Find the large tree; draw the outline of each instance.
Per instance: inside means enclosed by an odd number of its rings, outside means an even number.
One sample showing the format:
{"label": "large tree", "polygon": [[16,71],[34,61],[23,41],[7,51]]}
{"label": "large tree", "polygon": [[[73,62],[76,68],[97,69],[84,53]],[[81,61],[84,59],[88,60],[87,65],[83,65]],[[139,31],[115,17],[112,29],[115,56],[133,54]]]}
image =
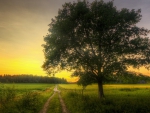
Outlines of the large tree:
{"label": "large tree", "polygon": [[59,11],[57,16],[51,20],[51,22],[49,25],[49,33],[43,38],[46,43],[42,46],[44,47],[45,61],[43,65],[43,68],[50,73],[54,73],[64,69],[70,70],[74,71],[73,75],[81,76],[83,75],[87,75],[96,80],[98,84],[99,93],[99,97],[104,97],[103,86],[103,81],[110,75],[114,76],[119,73],[125,72],[129,66],[133,66],[134,68],[138,68],[141,66],[149,67],[150,57],[150,42],[148,37],[146,37],[149,32],[149,30],[142,28],[137,27],[136,25],[141,19],[141,10],[131,10],[124,8],[119,10],[114,6],[112,1],[106,3],[103,1],[98,1],[96,0],[90,3],[85,0],[81,1],[65,3]]}

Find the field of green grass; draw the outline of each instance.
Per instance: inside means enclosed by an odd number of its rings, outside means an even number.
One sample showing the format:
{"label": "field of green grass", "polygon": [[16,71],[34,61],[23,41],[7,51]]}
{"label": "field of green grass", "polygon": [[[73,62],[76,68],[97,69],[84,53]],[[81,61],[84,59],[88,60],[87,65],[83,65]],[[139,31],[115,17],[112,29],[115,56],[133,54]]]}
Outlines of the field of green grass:
{"label": "field of green grass", "polygon": [[98,97],[98,89],[96,84],[87,86],[87,87],[84,91],[83,96],[81,95],[81,91],[82,87],[75,84],[69,84],[71,85],[64,84],[59,86],[62,91],[62,94],[68,108],[71,113],[150,113],[150,106],[149,108],[150,102],[150,84],[127,84],[129,85],[124,84],[108,85],[104,85],[104,87],[105,99],[101,99],[101,101]]}
{"label": "field of green grass", "polygon": [[[82,95],[82,87],[77,85],[78,84],[60,84],[59,83],[58,88],[61,92],[62,97],[65,103],[67,108],[70,113],[150,113],[150,106],[149,108],[150,102],[150,84],[115,84],[111,85],[111,84],[104,85],[104,90],[105,98],[103,99],[99,99],[98,96],[98,88],[96,84],[91,85],[87,86]],[[27,84],[29,83],[23,84],[2,84],[1,82],[0,87],[0,113],[37,113],[40,111],[47,100],[53,93],[53,88],[56,86],[53,84]],[[48,109],[47,113],[60,113],[63,111],[62,110],[59,98],[57,94],[51,99]]]}
{"label": "field of green grass", "polygon": [[28,84],[30,83],[22,84],[3,84],[1,82],[0,87],[0,113],[38,113],[40,111],[47,100],[53,93],[53,91],[54,85],[52,84]]}
{"label": "field of green grass", "polygon": [[46,84],[32,83],[6,83],[8,84],[4,83],[0,83],[0,87],[1,89],[4,88],[14,88],[17,93],[18,94],[22,94],[29,91],[42,91],[46,90],[52,86],[55,86],[52,84]]}

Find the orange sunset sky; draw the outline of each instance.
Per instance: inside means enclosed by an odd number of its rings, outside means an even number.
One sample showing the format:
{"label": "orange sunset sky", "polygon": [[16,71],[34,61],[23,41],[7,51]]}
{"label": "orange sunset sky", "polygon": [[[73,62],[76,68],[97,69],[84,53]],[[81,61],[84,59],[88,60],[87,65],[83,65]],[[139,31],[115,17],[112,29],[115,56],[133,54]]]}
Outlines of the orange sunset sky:
{"label": "orange sunset sky", "polygon": [[[52,17],[53,19],[57,14],[59,8],[66,2],[72,2],[76,0],[0,0],[0,75],[7,74],[26,74],[41,75],[46,76],[47,74],[45,73],[41,67],[44,61],[44,58],[43,49],[41,45],[44,43],[43,38],[48,32],[48,25],[51,21]],[[114,4],[118,9],[122,8],[137,9],[142,9],[142,19],[138,26],[143,27],[150,29],[150,0],[114,0]],[[68,82],[69,81],[76,79],[70,77],[71,72],[62,71],[64,72],[56,74],[56,76],[61,77],[67,78]],[[146,69],[141,68],[140,70],[135,70],[137,71],[145,74],[150,75],[150,71],[144,70]],[[108,0],[104,0],[105,2],[110,1]],[[90,2],[95,0],[89,0]]]}

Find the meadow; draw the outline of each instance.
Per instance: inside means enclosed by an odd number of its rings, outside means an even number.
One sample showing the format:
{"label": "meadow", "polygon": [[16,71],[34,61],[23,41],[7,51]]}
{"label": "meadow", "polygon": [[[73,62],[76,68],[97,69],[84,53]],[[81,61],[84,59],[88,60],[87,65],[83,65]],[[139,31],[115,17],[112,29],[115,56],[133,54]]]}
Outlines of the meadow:
{"label": "meadow", "polygon": [[38,113],[40,111],[47,100],[53,93],[54,84],[42,84],[24,83],[20,83],[14,84],[16,83],[10,84],[2,84],[1,82],[0,87],[0,113]]}
{"label": "meadow", "polygon": [[104,88],[105,98],[100,100],[98,97],[98,89],[96,84],[87,86],[86,90],[84,90],[83,96],[81,92],[82,87],[75,84],[67,85],[63,84],[65,85],[59,85],[61,90],[63,91],[62,94],[68,108],[71,113],[150,113],[150,106],[149,108],[150,102],[150,84],[124,84],[104,85]]}
{"label": "meadow", "polygon": [[[77,85],[78,84],[60,84],[59,83],[58,88],[61,92],[62,97],[65,103],[67,108],[70,113],[150,113],[150,106],[149,108],[150,102],[150,84],[108,84],[104,85],[104,89],[105,97],[104,99],[99,99],[98,96],[98,89],[96,84],[91,85],[87,86],[82,95],[82,87]],[[0,113],[37,113],[40,111],[47,100],[53,93],[53,88],[56,86],[53,84],[37,84],[30,83],[22,84],[24,83],[18,84],[2,84],[1,82],[0,87]],[[55,94],[55,95],[50,102],[47,113],[62,113],[62,109],[61,107],[59,98],[57,94]]]}

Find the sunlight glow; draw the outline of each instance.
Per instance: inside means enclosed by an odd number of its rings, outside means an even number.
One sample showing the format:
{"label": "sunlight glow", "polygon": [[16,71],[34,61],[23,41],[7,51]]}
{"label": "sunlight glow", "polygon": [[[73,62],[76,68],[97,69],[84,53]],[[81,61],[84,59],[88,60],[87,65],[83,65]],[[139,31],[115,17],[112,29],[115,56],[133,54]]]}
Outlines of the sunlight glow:
{"label": "sunlight glow", "polygon": [[[43,47],[40,46],[44,43],[43,37],[44,35],[45,37],[48,32],[49,26],[48,26],[51,21],[51,19],[55,17],[58,13],[58,9],[62,7],[62,4],[68,0],[30,0],[14,0],[13,2],[10,0],[1,0],[0,3],[1,10],[0,11],[0,75],[8,74],[13,75],[21,74],[25,74],[40,75],[47,76],[46,72],[41,68],[42,65],[44,61]],[[129,2],[134,2],[131,0],[130,1],[122,0],[122,2],[117,2],[117,0],[113,2],[115,2],[115,3],[119,9],[125,7],[132,9],[137,9],[141,8],[142,10],[142,18],[141,23],[138,24],[139,26],[144,27],[150,29],[149,16],[149,2],[148,0],[144,0],[145,2],[142,1],[137,3],[136,5]],[[78,77],[70,77],[71,73],[72,72],[63,71],[55,75],[56,77],[65,78],[69,81],[73,82],[78,80]],[[138,70],[137,70],[133,70],[139,72],[150,76],[150,72],[143,68],[143,67]],[[73,0],[69,0],[72,1],[73,3]],[[129,70],[132,70],[132,68]]]}
{"label": "sunlight glow", "polygon": [[150,71],[145,68],[146,67],[141,67],[138,69],[134,69],[133,67],[129,67],[128,71],[132,71],[138,73],[139,73],[150,76]]}

